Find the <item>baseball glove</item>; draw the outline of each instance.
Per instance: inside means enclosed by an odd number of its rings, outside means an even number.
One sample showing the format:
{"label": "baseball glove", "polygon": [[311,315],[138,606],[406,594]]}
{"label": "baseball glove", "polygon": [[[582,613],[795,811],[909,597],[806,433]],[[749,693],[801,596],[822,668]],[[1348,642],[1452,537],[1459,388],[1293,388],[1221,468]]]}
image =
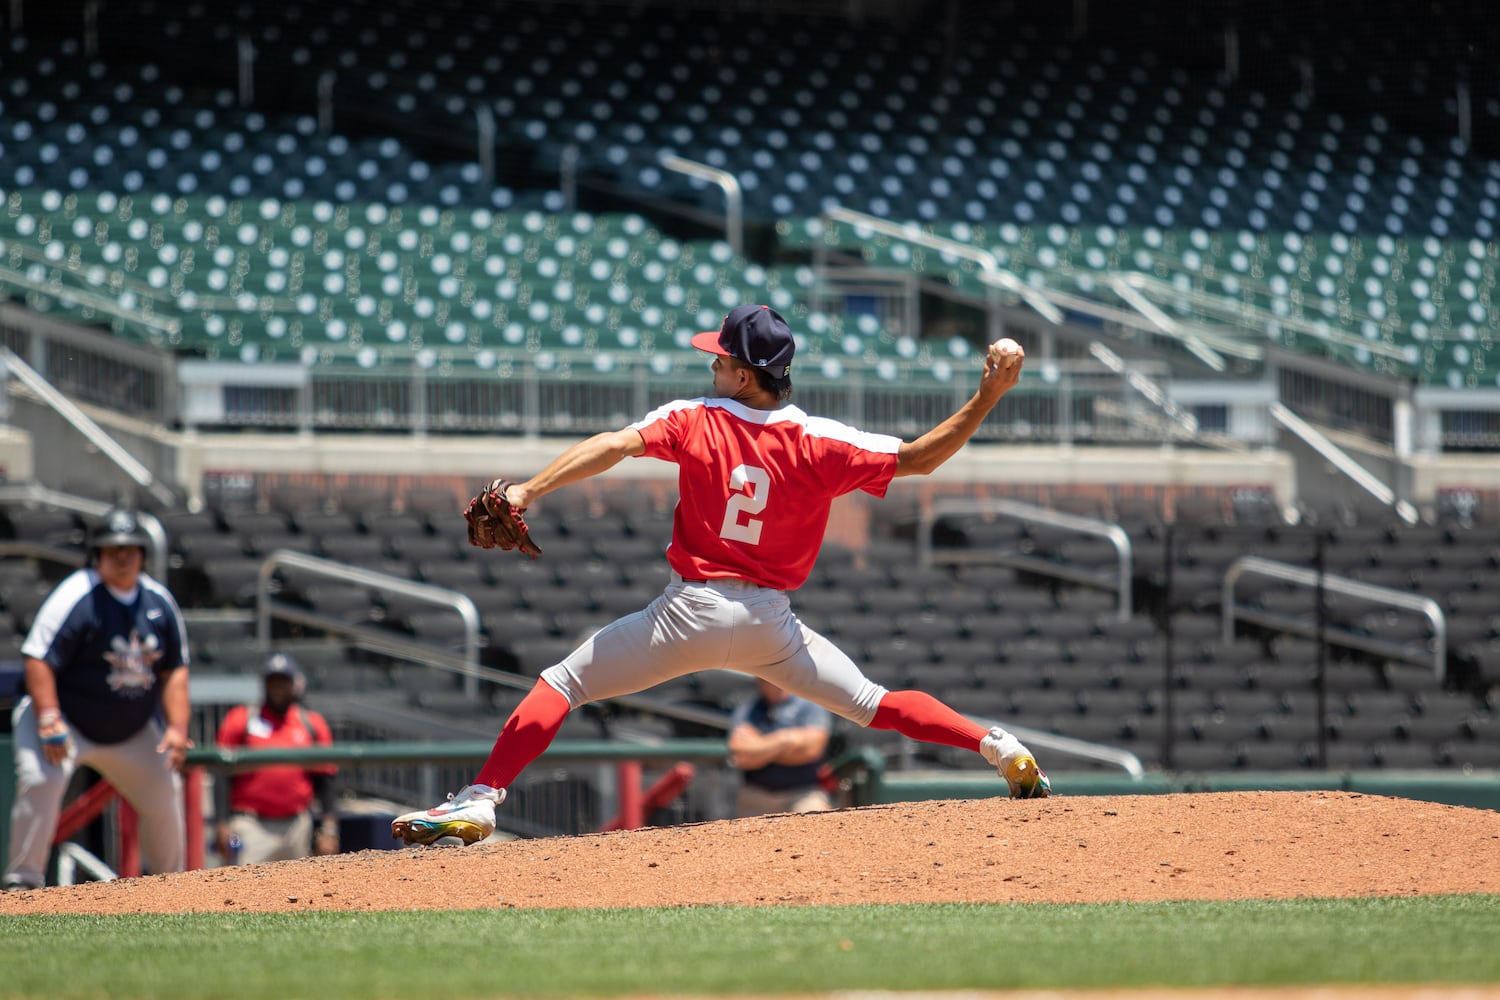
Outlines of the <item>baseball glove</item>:
{"label": "baseball glove", "polygon": [[521,510],[507,501],[505,494],[510,482],[497,478],[470,501],[464,511],[470,544],[484,549],[499,548],[504,551],[519,549],[534,560],[542,551],[530,535]]}

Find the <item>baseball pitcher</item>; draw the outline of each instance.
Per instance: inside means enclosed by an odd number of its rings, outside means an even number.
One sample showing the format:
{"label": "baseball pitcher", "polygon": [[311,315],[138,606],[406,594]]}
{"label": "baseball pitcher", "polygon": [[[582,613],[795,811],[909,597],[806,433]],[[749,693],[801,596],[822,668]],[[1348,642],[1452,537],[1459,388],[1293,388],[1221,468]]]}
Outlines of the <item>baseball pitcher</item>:
{"label": "baseball pitcher", "polygon": [[674,576],[664,592],[643,610],[614,621],[546,671],[505,724],[477,779],[442,805],[401,815],[392,824],[393,835],[407,843],[429,843],[446,836],[472,843],[490,835],[508,784],[550,744],[569,711],[590,702],[632,693],[696,670],[728,668],[756,675],[855,723],[980,753],[1003,776],[1013,797],[1046,797],[1051,786],[1030,752],[1003,728],[984,729],[926,692],[888,690],[868,679],[845,653],[793,615],[786,592],[807,580],[822,544],[833,499],[856,490],[883,497],[893,477],[929,474],[956,453],[1020,376],[1025,352],[1012,340],[1000,340],[986,351],[978,389],[955,413],[911,443],[808,414],[789,403],[794,340],[785,319],[765,305],[744,305],[729,312],[719,330],[697,334],[692,345],[712,355],[713,396],[669,402],[624,429],[598,434],[572,446],[528,482],[494,481],[466,510],[473,544],[540,555],[524,524],[523,510],[553,491],[606,471],[627,457],[651,457],[678,465],[679,496],[667,557]]}

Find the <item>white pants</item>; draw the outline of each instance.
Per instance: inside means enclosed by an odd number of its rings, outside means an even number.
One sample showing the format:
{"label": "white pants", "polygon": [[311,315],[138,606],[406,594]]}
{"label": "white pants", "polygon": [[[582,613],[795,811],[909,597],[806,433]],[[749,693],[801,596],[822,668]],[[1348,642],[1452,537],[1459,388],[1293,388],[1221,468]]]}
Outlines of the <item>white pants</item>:
{"label": "white pants", "polygon": [[541,677],[568,699],[571,709],[595,701],[637,692],[667,680],[706,669],[731,669],[758,676],[861,726],[868,726],[887,690],[867,678],[846,654],[795,617],[786,594],[741,580],[719,579],[697,584],[674,579],[664,592],[643,610],[620,618],[587,639],[563,661],[542,671]]}
{"label": "white pants", "polygon": [[312,855],[313,822],[311,812],[306,810],[292,817],[281,819],[267,819],[243,813],[233,814],[229,820],[230,831],[241,838],[241,849],[237,858],[228,863],[245,864],[305,858]]}
{"label": "white pants", "polygon": [[169,767],[167,756],[156,751],[163,734],[160,724],[154,722],[126,740],[115,744],[96,744],[72,730],[68,757],[56,765],[48,762],[42,752],[31,698],[23,697],[12,712],[17,793],[11,813],[9,857],[5,878],[38,887],[43,885],[51,845],[69,781],[79,765],[89,766],[105,777],[139,814],[140,847],[144,869],[155,874],[180,871],[185,867],[186,849],[184,807],[180,776]]}

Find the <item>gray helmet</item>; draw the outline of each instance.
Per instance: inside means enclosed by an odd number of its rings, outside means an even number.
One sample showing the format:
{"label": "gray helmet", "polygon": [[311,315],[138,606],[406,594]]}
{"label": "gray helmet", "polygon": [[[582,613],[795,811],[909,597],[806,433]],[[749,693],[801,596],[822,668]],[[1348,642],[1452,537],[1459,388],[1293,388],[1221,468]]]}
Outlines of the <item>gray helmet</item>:
{"label": "gray helmet", "polygon": [[149,555],[151,547],[149,538],[141,527],[135,512],[120,507],[109,511],[95,528],[89,540],[89,554],[92,559],[101,548],[113,546],[133,546],[141,548],[144,554]]}

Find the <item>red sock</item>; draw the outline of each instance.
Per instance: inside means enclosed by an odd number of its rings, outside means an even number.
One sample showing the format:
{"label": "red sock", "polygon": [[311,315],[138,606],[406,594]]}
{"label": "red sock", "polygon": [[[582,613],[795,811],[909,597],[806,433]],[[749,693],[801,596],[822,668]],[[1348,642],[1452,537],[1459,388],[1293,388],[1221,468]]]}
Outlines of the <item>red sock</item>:
{"label": "red sock", "polygon": [[889,691],[883,697],[869,726],[875,729],[894,730],[914,739],[975,751],[988,730],[960,714],[931,695],[917,690]]}
{"label": "red sock", "polygon": [[522,770],[545,751],[554,739],[570,709],[568,698],[540,678],[505,723],[486,762],[475,779],[476,783],[502,788],[507,788]]}

